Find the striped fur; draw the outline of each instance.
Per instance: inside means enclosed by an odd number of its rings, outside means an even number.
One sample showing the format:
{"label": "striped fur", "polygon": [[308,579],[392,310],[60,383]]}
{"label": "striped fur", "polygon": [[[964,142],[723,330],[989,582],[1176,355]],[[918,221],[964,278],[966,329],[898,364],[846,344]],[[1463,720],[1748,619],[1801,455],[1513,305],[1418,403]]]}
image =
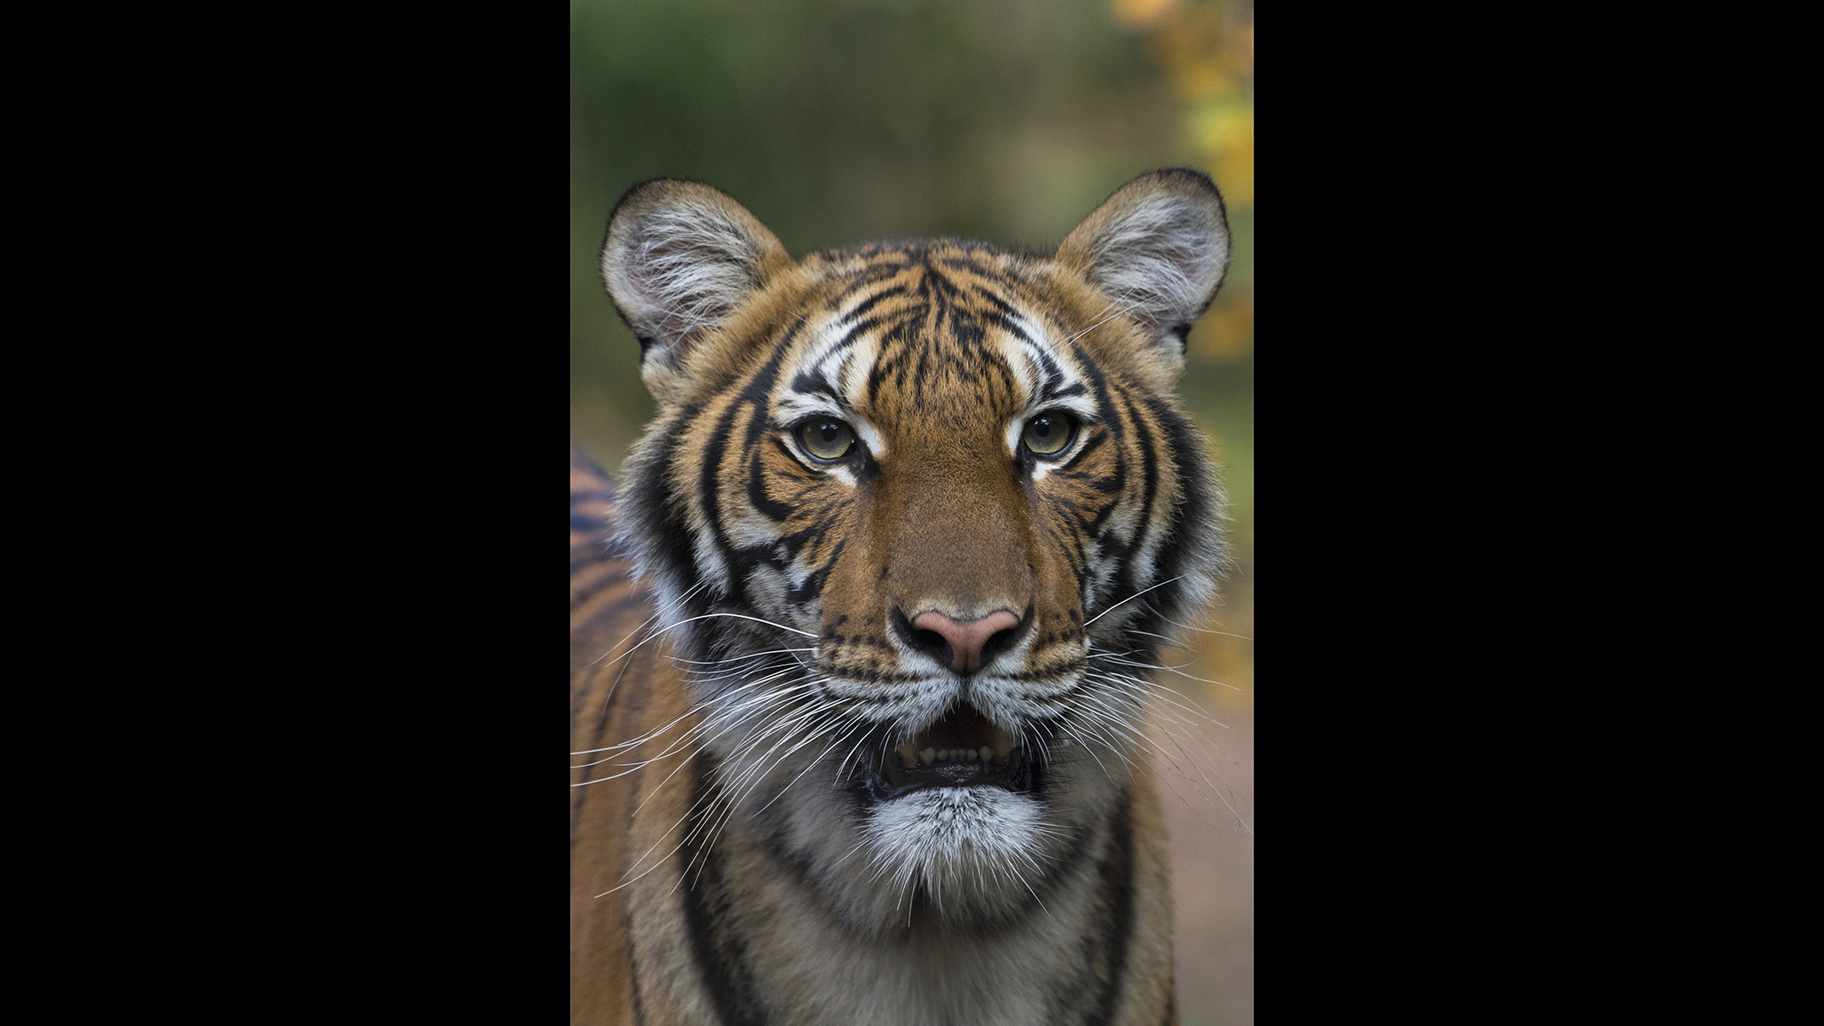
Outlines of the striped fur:
{"label": "striped fur", "polygon": [[958,240],[884,243],[790,259],[773,235],[728,197],[698,184],[659,180],[633,189],[612,215],[602,260],[609,294],[642,343],[642,375],[661,409],[629,460],[621,488],[572,454],[572,864],[572,1022],[711,1024],[1175,1024],[1163,824],[1140,726],[1148,693],[1141,667],[1208,600],[1220,562],[1220,500],[1203,442],[1173,398],[1189,326],[1213,298],[1228,260],[1222,201],[1204,175],[1175,169],[1140,177],[1099,206],[1049,259]]}

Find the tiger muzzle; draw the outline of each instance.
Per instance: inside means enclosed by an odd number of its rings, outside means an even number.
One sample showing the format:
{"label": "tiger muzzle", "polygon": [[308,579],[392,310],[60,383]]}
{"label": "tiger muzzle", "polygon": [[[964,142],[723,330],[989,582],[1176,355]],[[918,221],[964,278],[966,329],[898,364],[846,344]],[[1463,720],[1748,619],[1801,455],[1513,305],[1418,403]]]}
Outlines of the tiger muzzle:
{"label": "tiger muzzle", "polygon": [[1011,733],[989,720],[965,701],[928,729],[881,751],[865,784],[874,800],[886,800],[926,788],[972,786],[998,787],[1018,793],[1034,792],[1039,786],[1038,766],[1028,757]]}
{"label": "tiger muzzle", "polygon": [[1023,617],[1003,608],[974,620],[959,621],[938,610],[925,610],[908,617],[897,608],[890,618],[900,640],[913,650],[927,655],[960,674],[974,674],[990,658],[1016,645],[1030,625],[1032,612],[1030,605]]}

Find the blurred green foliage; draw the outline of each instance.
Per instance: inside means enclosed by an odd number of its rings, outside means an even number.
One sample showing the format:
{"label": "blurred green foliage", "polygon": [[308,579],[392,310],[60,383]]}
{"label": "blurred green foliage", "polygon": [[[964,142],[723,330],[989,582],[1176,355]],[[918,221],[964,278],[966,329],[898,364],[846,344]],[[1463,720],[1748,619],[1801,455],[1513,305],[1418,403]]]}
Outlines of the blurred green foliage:
{"label": "blurred green foliage", "polygon": [[[570,30],[571,438],[612,471],[653,410],[637,374],[638,346],[605,297],[596,263],[607,216],[620,194],[639,181],[666,175],[708,182],[745,204],[794,254],[881,238],[949,235],[976,238],[1046,253],[1107,195],[1140,172],[1163,166],[1193,166],[1212,174],[1227,199],[1235,249],[1231,271],[1218,300],[1191,333],[1184,398],[1214,440],[1227,489],[1236,570],[1216,622],[1221,630],[1252,637],[1254,233],[1252,4],[1231,0],[572,0]],[[1251,643],[1211,638],[1194,653],[1201,676],[1237,685],[1206,694],[1223,711],[1252,705]]]}
{"label": "blurred green foliage", "polygon": [[[672,176],[706,181],[742,201],[796,254],[878,238],[957,234],[1047,253],[1092,208],[1128,178],[1158,166],[1187,165],[1213,172],[1229,199],[1238,252],[1224,295],[1196,332],[1186,394],[1230,451],[1251,440],[1252,312],[1252,17],[1245,5],[1195,5],[1176,0],[825,0],[575,0],[571,6],[571,383],[573,436],[611,469],[652,410],[636,374],[637,347],[603,295],[595,262],[607,215],[621,192],[647,177]],[[1246,133],[1245,180],[1220,166],[1217,150],[1239,125]],[[1251,484],[1232,479],[1238,523],[1251,536]],[[1236,88],[1234,37],[1247,40],[1242,88]]]}
{"label": "blurred green foliage", "polygon": [[[794,254],[881,238],[953,235],[1048,253],[1099,202],[1134,175],[1162,166],[1192,166],[1212,174],[1227,199],[1234,240],[1233,267],[1220,297],[1192,332],[1183,394],[1214,441],[1229,494],[1235,568],[1213,626],[1186,657],[1190,672],[1228,687],[1173,683],[1237,729],[1220,738],[1218,773],[1243,790],[1241,816],[1252,823],[1254,178],[1253,173],[1253,9],[1242,0],[574,0],[570,6],[571,438],[612,471],[653,410],[637,374],[638,347],[604,295],[596,263],[608,212],[627,187],[653,177],[695,178],[725,191],[751,210]],[[1232,916],[1192,922],[1196,901],[1180,902],[1180,989],[1186,1023],[1252,1020],[1252,847],[1231,845],[1236,865],[1210,871],[1249,881],[1220,888],[1241,900]],[[1195,928],[1209,933],[1203,954],[1192,954]]]}

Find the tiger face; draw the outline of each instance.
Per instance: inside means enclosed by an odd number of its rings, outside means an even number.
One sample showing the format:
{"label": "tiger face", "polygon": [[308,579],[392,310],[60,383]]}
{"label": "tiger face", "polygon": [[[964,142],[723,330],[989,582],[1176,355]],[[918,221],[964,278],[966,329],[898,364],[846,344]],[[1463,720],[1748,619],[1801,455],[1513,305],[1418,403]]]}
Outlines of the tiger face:
{"label": "tiger face", "polygon": [[634,189],[615,210],[602,263],[610,296],[642,342],[642,375],[661,409],[627,464],[622,539],[659,595],[660,629],[686,664],[700,724],[685,745],[713,763],[712,824],[743,817],[849,928],[874,936],[924,922],[985,929],[1022,920],[1070,873],[1076,855],[1110,821],[1144,761],[1142,677],[1157,648],[1208,599],[1220,560],[1219,498],[1202,441],[1172,397],[1189,326],[1214,297],[1228,263],[1227,229],[1220,197],[1204,175],[1176,169],[1141,177],[1107,200],[1047,258],[956,240],[879,244],[791,259],[770,232],[726,195],[693,183],[659,180]]}

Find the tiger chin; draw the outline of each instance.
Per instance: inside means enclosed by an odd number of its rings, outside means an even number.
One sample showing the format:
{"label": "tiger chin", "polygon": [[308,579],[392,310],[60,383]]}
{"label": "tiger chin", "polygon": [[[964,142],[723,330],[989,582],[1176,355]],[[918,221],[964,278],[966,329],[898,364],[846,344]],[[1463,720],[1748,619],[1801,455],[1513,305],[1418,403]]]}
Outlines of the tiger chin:
{"label": "tiger chin", "polygon": [[1138,177],[1099,206],[1047,257],[954,239],[879,243],[791,258],[770,231],[731,198],[702,184],[660,179],[633,188],[611,214],[601,258],[608,295],[641,344],[640,372],[659,409],[616,484],[572,453],[572,1022],[698,1024],[1176,1024],[1165,835],[1142,724],[1157,650],[1208,602],[1222,559],[1220,497],[1204,443],[1174,398],[1190,326],[1214,298],[1229,264],[1223,200],[1204,174],[1173,168]]}

